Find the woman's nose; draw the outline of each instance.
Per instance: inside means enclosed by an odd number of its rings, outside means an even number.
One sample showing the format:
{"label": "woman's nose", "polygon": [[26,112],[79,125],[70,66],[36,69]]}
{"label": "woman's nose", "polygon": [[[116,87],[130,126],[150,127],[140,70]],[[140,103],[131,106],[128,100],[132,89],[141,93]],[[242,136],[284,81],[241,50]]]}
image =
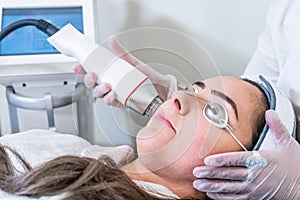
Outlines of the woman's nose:
{"label": "woman's nose", "polygon": [[176,92],[174,92],[171,99],[179,114],[181,115],[185,115],[190,112],[191,106],[191,102],[189,100],[189,96],[184,93],[186,92],[178,91]]}

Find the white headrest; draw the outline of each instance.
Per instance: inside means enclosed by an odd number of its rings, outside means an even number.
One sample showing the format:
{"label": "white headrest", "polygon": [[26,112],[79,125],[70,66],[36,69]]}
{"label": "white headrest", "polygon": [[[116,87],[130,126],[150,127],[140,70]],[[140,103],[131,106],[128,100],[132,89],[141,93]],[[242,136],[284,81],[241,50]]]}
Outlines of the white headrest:
{"label": "white headrest", "polygon": [[[272,109],[276,111],[280,119],[287,129],[295,139],[296,135],[296,116],[292,105],[289,99],[282,94],[281,93],[274,84],[262,76],[258,76],[260,80],[255,82],[260,89],[262,90],[266,97],[268,101],[269,107],[269,109]],[[276,143],[273,137],[273,135],[267,124],[265,124],[263,130],[260,134],[258,140],[253,149],[254,150],[263,150],[272,149],[276,148]]]}

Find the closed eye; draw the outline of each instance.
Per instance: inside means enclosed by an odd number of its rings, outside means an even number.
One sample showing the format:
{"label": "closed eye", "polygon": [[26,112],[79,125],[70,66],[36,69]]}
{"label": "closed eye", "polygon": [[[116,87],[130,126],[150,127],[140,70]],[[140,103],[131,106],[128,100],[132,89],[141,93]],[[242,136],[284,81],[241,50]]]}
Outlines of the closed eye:
{"label": "closed eye", "polygon": [[201,81],[198,81],[192,84],[196,85],[202,89],[205,89],[206,88],[206,84],[205,83]]}
{"label": "closed eye", "polygon": [[[235,114],[236,119],[238,120],[238,113],[236,103],[229,97],[222,92],[215,90],[210,90],[210,93],[224,100],[228,103],[230,104],[233,109]],[[198,87],[202,88],[200,89],[205,89],[207,87],[205,83],[201,81],[196,81],[198,82],[192,83]]]}

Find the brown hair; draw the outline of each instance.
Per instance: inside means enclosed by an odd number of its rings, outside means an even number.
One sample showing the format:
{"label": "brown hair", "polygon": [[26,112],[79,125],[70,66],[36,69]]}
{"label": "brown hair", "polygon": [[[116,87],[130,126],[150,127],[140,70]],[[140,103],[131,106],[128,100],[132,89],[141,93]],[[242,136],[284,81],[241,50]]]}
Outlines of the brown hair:
{"label": "brown hair", "polygon": [[255,106],[256,105],[254,108],[252,119],[253,120],[252,124],[253,124],[252,134],[252,138],[251,143],[250,143],[246,145],[247,149],[253,149],[259,137],[259,135],[262,131],[266,122],[265,119],[265,112],[269,109],[269,105],[267,99],[267,98],[263,92],[257,85],[256,83],[252,81],[247,79],[242,79],[245,81],[254,86],[262,92],[258,95],[253,95],[251,100],[253,101]]}
{"label": "brown hair", "polygon": [[[79,200],[84,200],[127,199],[160,199],[149,194],[137,186],[119,167],[113,160],[106,156],[100,158],[99,160],[91,158],[74,156],[60,156],[35,168],[31,168],[21,157],[18,153],[8,147],[4,147],[0,144],[0,189],[4,191],[12,194],[37,198],[43,196],[49,196],[58,195],[66,192],[70,192],[70,196],[66,199]],[[19,160],[23,166],[25,171],[24,173],[17,172],[10,159],[6,150],[10,150]]]}

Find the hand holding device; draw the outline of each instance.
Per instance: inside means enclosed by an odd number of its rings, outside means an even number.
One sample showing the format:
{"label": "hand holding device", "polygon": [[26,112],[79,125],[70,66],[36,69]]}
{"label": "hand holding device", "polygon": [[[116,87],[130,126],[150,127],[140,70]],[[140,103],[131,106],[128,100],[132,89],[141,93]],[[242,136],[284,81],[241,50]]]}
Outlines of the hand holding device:
{"label": "hand holding device", "polygon": [[[163,75],[153,69],[135,57],[123,48],[116,38],[112,38],[109,42],[111,48],[114,53],[119,56],[126,61],[139,70],[149,78],[153,84],[161,100],[164,101],[169,97],[167,96],[176,90],[177,86],[177,82],[174,76],[168,75]],[[110,84],[105,82],[97,83],[98,76],[93,72],[87,74],[84,78],[85,85],[90,89],[94,88],[95,96],[99,98],[103,98],[104,102],[110,105],[118,107],[125,107],[122,103],[116,99],[116,95],[115,92],[111,90]],[[79,64],[74,67],[75,73],[86,73],[83,67]]]}
{"label": "hand holding device", "polygon": [[269,199],[273,198],[280,199],[300,199],[300,174],[299,170],[300,164],[300,145],[290,134],[282,124],[277,115],[274,111],[270,110],[266,112],[266,119],[269,126],[271,128],[277,143],[277,148],[270,150],[262,150],[258,151],[264,158],[268,160],[268,165],[262,167],[258,165],[248,166],[247,161],[252,156],[252,152],[237,152],[227,153],[209,156],[205,158],[205,166],[196,167],[193,172],[198,179],[194,181],[193,185],[196,189],[207,193],[210,198],[217,199]]}
{"label": "hand holding device", "polygon": [[87,72],[95,72],[99,78],[97,82],[100,83],[105,82],[110,83],[111,87],[116,93],[116,97],[122,104],[143,115],[151,116],[162,102],[157,93],[153,85],[147,76],[127,62],[111,53],[111,52],[91,41],[70,24],[68,24],[46,40],[63,54],[76,58]]}

